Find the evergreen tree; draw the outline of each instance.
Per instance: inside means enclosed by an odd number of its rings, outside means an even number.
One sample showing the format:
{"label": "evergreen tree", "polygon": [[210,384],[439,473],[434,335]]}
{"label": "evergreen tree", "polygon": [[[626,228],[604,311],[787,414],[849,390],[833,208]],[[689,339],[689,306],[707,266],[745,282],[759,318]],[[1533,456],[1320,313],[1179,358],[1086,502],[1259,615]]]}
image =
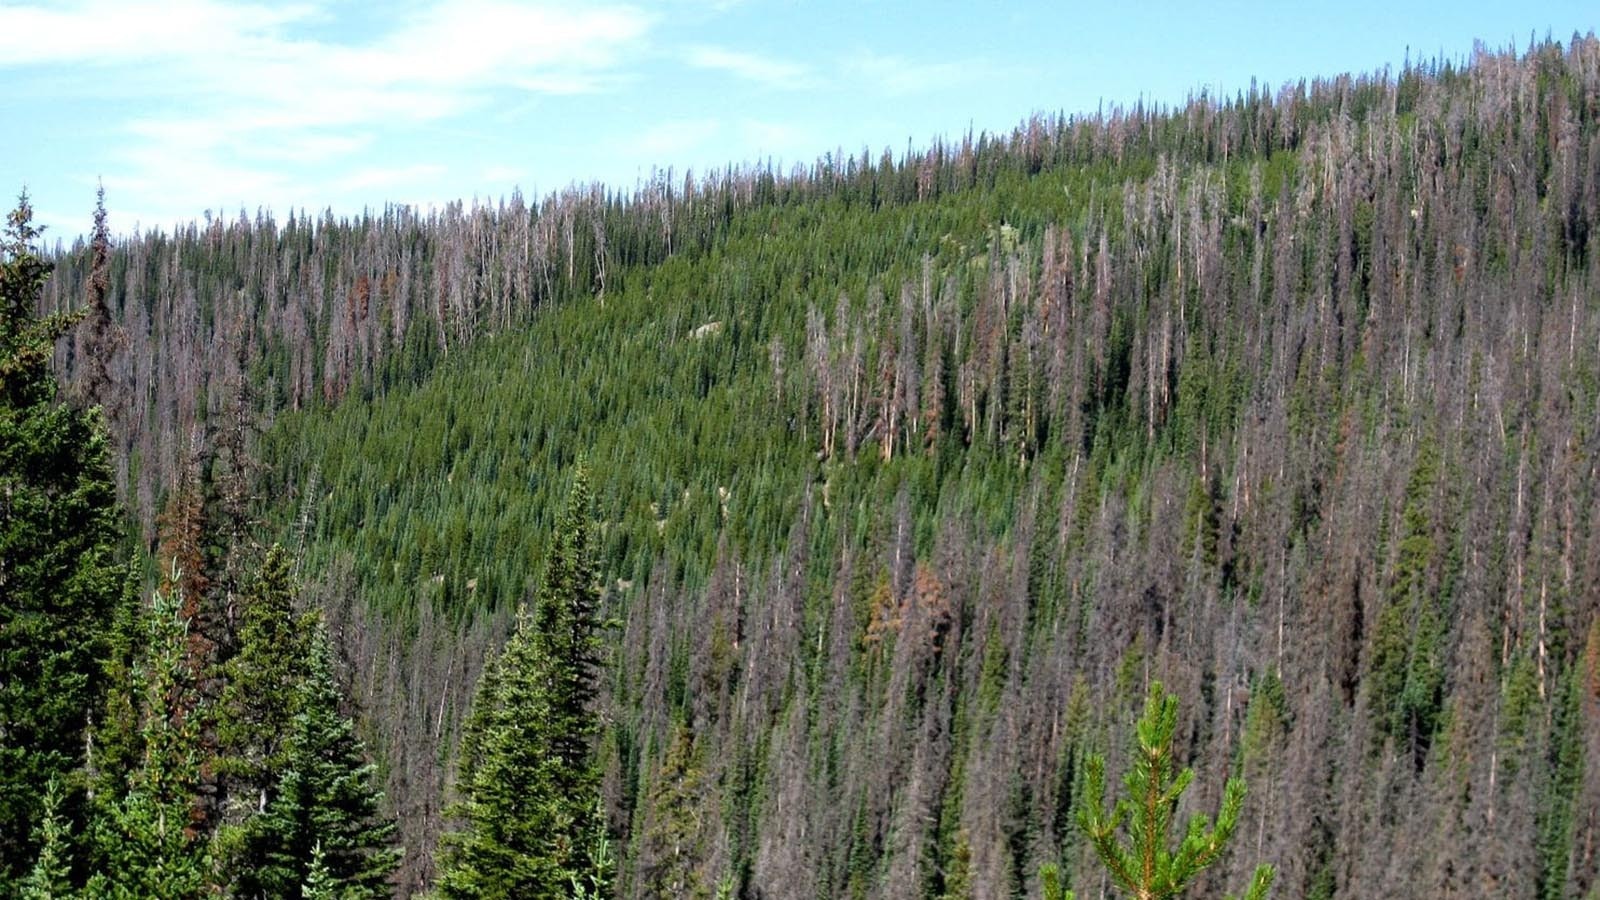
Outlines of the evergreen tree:
{"label": "evergreen tree", "polygon": [[[1128,795],[1115,803],[1109,814],[1103,809],[1105,760],[1097,755],[1089,759],[1088,794],[1091,803],[1080,810],[1079,825],[1116,884],[1137,900],[1159,900],[1180,895],[1201,871],[1221,857],[1237,823],[1246,790],[1241,779],[1228,779],[1215,827],[1203,813],[1190,819],[1178,849],[1168,850],[1167,841],[1179,800],[1194,778],[1194,770],[1187,768],[1174,772],[1173,737],[1177,722],[1177,702],[1158,681],[1151,684],[1143,714],[1136,727],[1136,744],[1131,765],[1123,780]],[[1059,869],[1052,864],[1042,868],[1040,878],[1046,900],[1072,900],[1073,893],[1062,888]],[[1256,869],[1244,900],[1264,900],[1275,873],[1271,866],[1264,864]],[[1125,823],[1132,844],[1123,844],[1117,833]]]}
{"label": "evergreen tree", "polygon": [[146,649],[147,612],[136,595],[129,592],[118,602],[106,631],[106,651],[100,669],[104,689],[89,731],[86,773],[87,791],[91,800],[102,797],[119,798],[126,791],[126,776],[138,766],[143,754],[141,731],[142,704],[135,675],[143,661]]}
{"label": "evergreen tree", "polygon": [[542,676],[551,666],[531,634],[532,626],[525,609],[519,613],[513,635],[495,662],[494,693],[479,696],[474,714],[475,753],[463,761],[462,801],[458,812],[465,821],[465,830],[449,839],[439,885],[442,896],[452,898],[564,897],[571,845],[563,840],[571,825],[561,817],[562,802],[555,789],[557,761],[547,731],[553,712]]}
{"label": "evergreen tree", "polygon": [[615,870],[615,863],[601,799],[597,795],[588,820],[589,832],[581,837],[581,858],[587,864],[587,868],[570,873],[569,880],[572,900],[601,900],[609,895]]}
{"label": "evergreen tree", "polygon": [[1388,603],[1380,614],[1372,655],[1371,706],[1377,717],[1376,725],[1410,756],[1416,769],[1420,771],[1439,725],[1444,694],[1444,675],[1441,645],[1447,613],[1427,575],[1437,553],[1429,508],[1438,478],[1438,452],[1431,441],[1423,442],[1405,492],[1397,563],[1388,592]]}
{"label": "evergreen tree", "polygon": [[145,652],[134,669],[134,684],[139,699],[141,757],[138,766],[128,774],[124,795],[105,802],[94,823],[93,836],[99,866],[87,889],[91,896],[131,900],[155,897],[183,900],[203,896],[208,892],[208,845],[193,826],[200,754],[194,678],[186,662],[188,624],[181,614],[182,597],[157,591],[144,617]]}
{"label": "evergreen tree", "polygon": [[395,823],[381,813],[381,793],[373,788],[376,766],[369,761],[351,720],[339,711],[340,695],[333,673],[331,648],[324,628],[317,621],[309,638],[308,673],[299,679],[297,707],[284,750],[284,772],[262,812],[244,825],[244,866],[233,887],[239,896],[291,897],[319,880],[336,887],[339,898],[385,898],[393,892],[387,881],[399,862],[399,850],[392,845]]}
{"label": "evergreen tree", "polygon": [[0,892],[32,864],[37,853],[34,823],[41,817],[42,786],[65,776],[80,763],[85,746],[84,729],[99,686],[97,659],[103,654],[103,629],[125,583],[125,573],[113,556],[119,526],[103,431],[96,413],[77,411],[56,402],[57,385],[50,368],[55,342],[77,318],[73,315],[37,316],[40,293],[52,269],[34,250],[41,231],[32,224],[32,208],[25,193],[9,216],[0,252]]}
{"label": "evergreen tree", "polygon": [[588,895],[605,893],[610,867],[599,796],[600,774],[592,755],[598,727],[592,708],[599,665],[599,590],[590,531],[588,482],[581,465],[556,536],[536,605],[537,619],[525,607],[519,611],[513,634],[488,671],[476,700],[462,765],[460,813],[466,826],[449,840],[438,888],[447,898],[567,898],[580,887]]}
{"label": "evergreen tree", "polygon": [[579,463],[564,513],[555,529],[552,549],[535,610],[537,628],[533,635],[552,667],[547,675],[550,696],[552,748],[561,762],[562,787],[572,790],[575,797],[587,797],[589,782],[597,776],[591,761],[593,743],[600,726],[593,710],[602,649],[599,632],[600,592],[590,516],[592,502],[585,467]]}
{"label": "evergreen tree", "polygon": [[76,896],[70,881],[70,847],[71,837],[69,824],[61,813],[62,791],[59,780],[52,780],[46,790],[43,802],[43,814],[36,839],[40,847],[38,856],[33,867],[21,885],[21,900],[62,900]]}
{"label": "evergreen tree", "polygon": [[650,792],[650,821],[644,832],[637,869],[646,894],[650,896],[710,897],[710,889],[704,882],[700,869],[706,836],[699,829],[699,804],[703,801],[705,785],[695,750],[693,734],[686,725],[679,724],[674,730],[673,740]]}
{"label": "evergreen tree", "polygon": [[85,291],[84,321],[76,336],[76,354],[79,360],[76,394],[86,402],[100,405],[109,417],[113,417],[125,398],[118,395],[118,386],[111,372],[111,357],[120,344],[118,329],[107,303],[110,285],[109,271],[112,246],[102,184],[97,190],[90,245],[91,263]]}
{"label": "evergreen tree", "polygon": [[274,546],[268,553],[250,590],[240,599],[238,652],[222,666],[224,679],[217,710],[218,771],[233,808],[224,812],[229,821],[236,821],[241,813],[258,812],[267,806],[267,795],[286,769],[290,736],[303,691],[299,687],[306,677],[308,660],[313,660],[312,645],[313,624],[297,617],[293,608],[290,558],[282,546]]}

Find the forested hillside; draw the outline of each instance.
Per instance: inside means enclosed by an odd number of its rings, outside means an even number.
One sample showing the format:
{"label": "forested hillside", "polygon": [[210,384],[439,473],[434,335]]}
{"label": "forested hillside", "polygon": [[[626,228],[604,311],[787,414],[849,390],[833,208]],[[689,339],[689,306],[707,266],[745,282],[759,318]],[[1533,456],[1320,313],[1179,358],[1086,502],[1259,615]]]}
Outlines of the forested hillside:
{"label": "forested hillside", "polygon": [[[616,846],[619,897],[1037,897],[1040,866],[1054,861],[1082,897],[1108,884],[1075,824],[1093,753],[1120,766],[1147,683],[1158,678],[1180,698],[1179,755],[1199,773],[1183,811],[1215,809],[1230,774],[1250,784],[1232,853],[1197,884],[1208,897],[1246,882],[1257,860],[1278,866],[1278,896],[1593,898],[1600,889],[1600,172],[1600,42],[1591,37],[1470,59],[1082,117],[1038,117],[1005,136],[977,136],[899,155],[841,152],[787,174],[755,168],[419,214],[399,208],[354,219],[255,216],[119,241],[110,256],[105,301],[55,357],[62,378],[107,411],[116,479],[148,545],[185,533],[201,618],[228,619],[251,547],[282,541],[328,625],[402,832],[401,893],[431,884],[467,708],[482,670],[545,573],[554,523],[580,459],[593,490],[608,669],[598,699],[605,811]],[[61,249],[45,308],[78,308],[94,270],[91,246]]]}

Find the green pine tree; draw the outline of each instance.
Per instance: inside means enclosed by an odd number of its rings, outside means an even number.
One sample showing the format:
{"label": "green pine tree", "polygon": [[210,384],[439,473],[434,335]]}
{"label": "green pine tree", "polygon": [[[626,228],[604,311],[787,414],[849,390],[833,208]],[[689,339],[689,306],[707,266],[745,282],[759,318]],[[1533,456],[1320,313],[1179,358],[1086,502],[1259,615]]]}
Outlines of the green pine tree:
{"label": "green pine tree", "polygon": [[90,728],[86,778],[90,796],[120,797],[126,788],[125,775],[137,767],[142,754],[140,727],[141,700],[135,685],[135,673],[144,654],[146,614],[138,597],[130,592],[116,607],[106,631],[107,652],[102,660],[101,674],[104,690]]}
{"label": "green pine tree", "polygon": [[182,600],[178,594],[156,592],[144,618],[145,649],[133,672],[139,707],[141,756],[137,767],[128,774],[124,795],[104,801],[93,824],[93,839],[98,860],[97,873],[88,885],[88,895],[116,900],[138,900],[155,897],[183,900],[207,895],[210,868],[207,841],[193,826],[200,753],[196,690],[192,671],[187,664],[188,624],[181,614]]}
{"label": "green pine tree", "polygon": [[533,636],[552,665],[548,681],[552,715],[552,748],[563,764],[559,774],[585,808],[588,782],[598,777],[592,766],[593,742],[600,729],[593,708],[603,647],[599,633],[600,589],[590,515],[592,501],[583,464],[578,465],[565,511],[555,530],[553,547],[535,609],[537,628]]}
{"label": "green pine tree", "polygon": [[463,759],[458,814],[465,822],[464,830],[448,838],[439,884],[440,894],[447,898],[564,898],[571,868],[570,822],[563,819],[563,799],[556,791],[556,770],[559,766],[548,729],[554,715],[545,678],[552,665],[534,636],[530,618],[525,609],[520,611],[513,634],[485,677],[494,692],[476,696],[472,727],[474,735],[472,754]]}
{"label": "green pine tree", "polygon": [[1446,612],[1428,574],[1438,554],[1430,508],[1438,478],[1438,451],[1431,440],[1423,442],[1407,486],[1401,522],[1403,527],[1393,579],[1387,592],[1388,604],[1380,614],[1372,654],[1370,705],[1377,717],[1377,726],[1411,757],[1420,771],[1440,723],[1444,694],[1443,640],[1446,629]]}
{"label": "green pine tree", "polygon": [[233,887],[242,896],[293,896],[310,883],[318,862],[340,898],[363,900],[391,896],[389,879],[399,862],[399,849],[393,846],[395,823],[381,812],[382,793],[374,788],[375,765],[369,762],[351,720],[340,712],[340,694],[333,672],[331,646],[319,620],[309,637],[308,673],[299,680],[298,701],[284,750],[284,772],[261,813],[244,824],[243,855],[251,864],[242,868]]}
{"label": "green pine tree", "polygon": [[36,839],[40,848],[38,856],[29,874],[22,882],[20,895],[23,900],[63,900],[76,896],[70,880],[70,862],[71,840],[70,825],[60,811],[63,798],[60,780],[53,779],[46,788],[43,801],[43,814]]}
{"label": "green pine tree", "polygon": [[218,858],[227,880],[247,879],[265,864],[246,842],[254,818],[266,809],[287,769],[290,743],[311,656],[312,623],[294,614],[289,557],[277,545],[269,551],[254,582],[240,599],[238,651],[221,666],[223,679],[216,714],[217,757],[215,763],[223,816],[215,837]]}
{"label": "green pine tree", "polygon": [[590,831],[583,839],[582,847],[585,852],[582,858],[587,862],[589,868],[569,874],[572,900],[601,900],[608,895],[615,870],[615,860],[612,852],[610,836],[607,831],[601,798],[596,797],[589,823]]}
{"label": "green pine tree", "polygon": [[580,466],[555,541],[536,605],[537,617],[520,609],[512,636],[485,675],[470,718],[459,783],[462,800],[457,810],[465,826],[446,843],[439,892],[446,898],[567,898],[578,885],[590,896],[606,892],[610,865],[599,798],[600,775],[592,750],[599,727],[592,708],[600,662],[598,582],[591,535],[586,474]]}
{"label": "green pine tree", "polygon": [[57,386],[50,367],[56,341],[78,318],[73,315],[37,316],[39,296],[52,268],[34,249],[40,235],[25,193],[9,216],[0,250],[0,895],[33,864],[38,852],[35,824],[42,817],[43,786],[66,775],[83,762],[87,716],[97,697],[105,626],[126,584],[126,569],[114,557],[119,524],[103,429],[97,413],[74,410],[57,402]]}
{"label": "green pine tree", "polygon": [[699,829],[699,809],[706,787],[696,751],[693,734],[686,725],[680,724],[674,729],[674,738],[649,793],[650,819],[643,836],[637,868],[647,896],[709,897],[710,889],[702,882],[703,843],[707,837]]}
{"label": "green pine tree", "polygon": [[[1169,850],[1168,837],[1180,797],[1195,777],[1192,768],[1174,772],[1173,737],[1177,722],[1177,701],[1157,681],[1151,685],[1143,714],[1136,727],[1136,744],[1131,765],[1123,780],[1128,795],[1116,801],[1109,813],[1103,808],[1105,758],[1096,755],[1089,759],[1088,793],[1092,802],[1079,811],[1079,825],[1117,886],[1138,900],[1159,900],[1180,895],[1202,870],[1220,858],[1236,826],[1245,794],[1243,781],[1229,778],[1215,825],[1204,814],[1190,818],[1178,848]],[[1051,863],[1041,869],[1040,878],[1045,900],[1072,900],[1074,893],[1063,888],[1059,868]],[[1244,900],[1264,900],[1274,875],[1272,866],[1264,864],[1256,869]],[[1125,844],[1118,833],[1125,824],[1130,842]]]}

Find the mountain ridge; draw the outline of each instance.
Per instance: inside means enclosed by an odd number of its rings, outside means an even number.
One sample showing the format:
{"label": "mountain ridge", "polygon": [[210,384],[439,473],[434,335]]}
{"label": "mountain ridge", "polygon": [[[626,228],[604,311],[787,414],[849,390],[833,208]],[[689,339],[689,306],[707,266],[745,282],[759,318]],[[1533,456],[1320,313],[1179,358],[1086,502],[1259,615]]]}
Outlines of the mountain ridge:
{"label": "mountain ridge", "polygon": [[[1343,77],[1227,101],[1029,123],[1010,136],[894,158],[820,162],[801,178],[743,169],[683,190],[647,186],[626,203],[590,188],[537,205],[318,225],[223,224],[119,245],[108,300],[127,340],[111,371],[130,403],[105,402],[126,492],[150,536],[161,500],[190,482],[211,495],[260,463],[250,514],[303,549],[310,599],[329,613],[406,838],[405,891],[428,880],[454,737],[478,670],[535,581],[564,471],[582,454],[594,473],[609,614],[620,620],[605,700],[608,813],[623,845],[621,892],[649,897],[663,884],[732,885],[739,896],[1031,896],[1041,862],[1091,879],[1090,851],[1070,828],[1088,754],[1117,757],[1145,682],[1158,677],[1183,699],[1183,754],[1201,774],[1188,804],[1211,809],[1226,773],[1251,782],[1238,852],[1200,883],[1210,893],[1264,858],[1293,896],[1432,894],[1579,897],[1592,890],[1600,798],[1600,529],[1600,300],[1591,228],[1600,214],[1600,46],[1591,38],[1366,78]],[[46,302],[64,308],[82,293],[87,257],[68,253]],[[82,356],[67,348],[57,361],[70,381]]]}

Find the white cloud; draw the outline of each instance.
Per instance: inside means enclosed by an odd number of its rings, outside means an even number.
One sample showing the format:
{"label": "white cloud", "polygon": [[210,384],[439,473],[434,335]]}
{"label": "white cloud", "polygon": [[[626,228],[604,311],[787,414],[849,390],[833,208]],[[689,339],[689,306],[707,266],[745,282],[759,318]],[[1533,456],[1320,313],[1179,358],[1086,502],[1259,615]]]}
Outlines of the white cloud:
{"label": "white cloud", "polygon": [[484,106],[508,92],[536,95],[585,93],[607,89],[655,23],[652,15],[629,6],[512,3],[501,0],[428,0],[374,29],[335,22],[336,7],[313,4],[273,5],[205,0],[79,0],[62,4],[0,5],[0,71],[24,66],[104,70],[126,107],[144,110],[111,126],[124,132],[105,181],[120,207],[171,220],[240,202],[321,206],[338,200],[338,193],[390,188],[439,173],[437,164],[377,165],[364,157],[397,129],[431,126]]}
{"label": "white cloud", "polygon": [[751,119],[741,122],[739,130],[741,142],[750,148],[753,153],[763,157],[770,156],[783,158],[790,162],[808,161],[815,148],[809,145],[809,136],[806,130],[786,123]]}
{"label": "white cloud", "polygon": [[713,46],[697,46],[689,49],[685,57],[686,62],[693,67],[723,72],[771,87],[798,89],[809,85],[812,81],[810,70],[805,66],[791,62]]}
{"label": "white cloud", "polygon": [[260,146],[253,148],[254,156],[262,160],[276,160],[296,164],[310,164],[341,157],[351,156],[372,146],[374,139],[370,134],[336,134],[312,132],[306,132],[293,135],[291,140]]}
{"label": "white cloud", "polygon": [[[309,198],[297,195],[292,180],[267,168],[235,164],[214,155],[170,156],[151,146],[133,151],[133,161],[125,174],[107,174],[103,181],[112,206],[112,227],[118,230],[131,229],[136,224],[143,229],[168,228],[181,221],[197,218],[203,210],[228,218],[246,206],[253,214],[256,204],[272,197],[278,213],[284,216],[292,205],[308,205]],[[82,229],[81,221],[72,224]]]}
{"label": "white cloud", "polygon": [[172,0],[168,2],[101,0],[82,0],[78,2],[32,6],[0,5],[0,68],[39,64],[111,64],[179,57],[199,52],[222,55],[272,35],[284,26],[308,18],[314,10],[304,5],[223,4],[209,0]]}
{"label": "white cloud", "polygon": [[349,191],[358,191],[374,188],[394,189],[399,188],[438,176],[446,171],[444,166],[437,164],[420,163],[401,166],[363,168],[343,176],[337,183],[338,188]]}
{"label": "white cloud", "polygon": [[643,35],[651,20],[645,14],[627,7],[604,8],[542,7],[488,0],[466,0],[462,2],[440,2],[396,32],[378,47],[378,54],[390,66],[393,81],[436,81],[448,83],[474,83],[552,69],[587,71],[615,66],[627,44]]}
{"label": "white cloud", "polygon": [[933,63],[919,62],[902,56],[873,53],[862,53],[846,61],[845,69],[854,79],[864,80],[881,92],[891,96],[901,96],[938,91],[959,84],[985,80],[1000,75],[989,64],[981,60],[962,60]]}
{"label": "white cloud", "polygon": [[721,130],[720,122],[711,118],[698,118],[667,121],[648,128],[639,138],[638,145],[645,155],[663,162],[682,158],[691,152],[706,146]]}
{"label": "white cloud", "polygon": [[524,167],[508,165],[491,165],[482,170],[479,177],[483,181],[499,186],[516,184],[527,177],[527,171]]}

